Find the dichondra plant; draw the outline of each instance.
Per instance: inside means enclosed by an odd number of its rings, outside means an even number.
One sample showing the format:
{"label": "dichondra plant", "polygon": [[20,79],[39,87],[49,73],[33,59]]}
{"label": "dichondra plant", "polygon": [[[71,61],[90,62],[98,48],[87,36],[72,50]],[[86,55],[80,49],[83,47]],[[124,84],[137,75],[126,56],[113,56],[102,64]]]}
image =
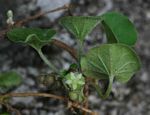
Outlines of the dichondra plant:
{"label": "dichondra plant", "polygon": [[[109,12],[99,16],[68,16],[61,18],[59,23],[72,34],[77,41],[79,45],[77,52],[77,58],[76,63],[67,70],[58,70],[56,66],[51,62],[48,59],[42,52],[42,47],[51,43],[54,39],[53,37],[56,33],[56,31],[52,29],[28,28],[18,27],[14,27],[7,32],[8,39],[16,43],[20,43],[28,45],[35,49],[43,61],[50,67],[51,71],[57,74],[55,77],[57,77],[63,85],[65,89],[68,93],[67,96],[70,101],[81,103],[85,101],[87,97],[86,98],[85,91],[85,87],[88,83],[89,87],[94,87],[100,97],[100,98],[104,99],[108,98],[112,88],[112,84],[116,81],[123,83],[128,82],[131,78],[140,68],[140,60],[135,52],[133,48],[137,40],[137,33],[135,28],[131,21],[125,16],[119,13],[115,12]],[[84,45],[85,37],[97,26],[101,26],[104,30],[106,34],[107,39],[107,43],[99,45],[90,49],[90,50],[86,52],[82,49],[84,49]],[[21,80],[18,75],[13,72],[9,73],[0,73],[0,90],[8,89],[19,84]],[[104,80],[108,81],[108,85],[105,91],[100,86],[100,80]]]}

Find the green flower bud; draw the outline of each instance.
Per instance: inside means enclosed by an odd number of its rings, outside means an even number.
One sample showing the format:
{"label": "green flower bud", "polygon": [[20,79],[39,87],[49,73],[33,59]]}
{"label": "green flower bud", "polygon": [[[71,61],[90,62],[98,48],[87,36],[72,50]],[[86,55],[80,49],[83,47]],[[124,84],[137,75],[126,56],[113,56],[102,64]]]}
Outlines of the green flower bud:
{"label": "green flower bud", "polygon": [[70,91],[69,94],[69,98],[74,101],[82,102],[84,100],[84,96],[82,92],[78,91]]}
{"label": "green flower bud", "polygon": [[84,95],[83,91],[85,82],[85,79],[82,74],[76,72],[76,73],[71,72],[65,76],[64,77],[63,81],[65,86],[69,89],[69,98],[74,101],[82,102],[84,99]]}
{"label": "green flower bud", "polygon": [[12,10],[8,10],[7,15],[8,18],[13,18],[13,14]]}
{"label": "green flower bud", "polygon": [[69,92],[69,98],[74,101],[78,100],[78,96],[77,93],[73,92]]}
{"label": "green flower bud", "polygon": [[13,14],[12,10],[9,10],[7,13],[7,21],[6,19],[7,24],[12,25],[14,24],[13,18]]}
{"label": "green flower bud", "polygon": [[64,83],[69,86],[70,89],[73,90],[77,90],[82,89],[85,83],[85,80],[83,76],[81,75],[83,74],[75,73],[72,72],[68,74],[64,77]]}

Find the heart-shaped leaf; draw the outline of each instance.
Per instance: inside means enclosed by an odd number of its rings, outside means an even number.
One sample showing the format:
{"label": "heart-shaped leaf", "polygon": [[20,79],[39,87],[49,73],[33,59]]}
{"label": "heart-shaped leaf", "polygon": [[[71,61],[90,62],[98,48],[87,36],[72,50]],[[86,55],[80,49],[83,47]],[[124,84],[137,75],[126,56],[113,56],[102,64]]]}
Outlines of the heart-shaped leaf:
{"label": "heart-shaped leaf", "polygon": [[15,28],[11,30],[7,33],[8,38],[12,41],[15,42],[24,43],[29,45],[36,49],[41,49],[44,45],[48,44],[48,41],[49,43],[51,39],[56,33],[56,31],[51,29],[47,29],[31,28]]}
{"label": "heart-shaped leaf", "polygon": [[3,92],[8,90],[14,87],[19,85],[20,83],[21,85],[22,80],[20,75],[15,72],[11,71],[13,72],[6,72],[0,73],[0,92]]}
{"label": "heart-shaped leaf", "polygon": [[[98,47],[93,48],[84,56],[86,57],[82,57],[81,62],[81,68],[83,73],[88,77],[92,77],[96,79],[95,87],[99,94],[102,98],[106,98],[108,97],[111,90],[112,84],[114,79],[121,82],[127,82],[140,68],[140,63],[139,59],[133,50],[127,46],[122,44],[105,44]],[[103,94],[99,86],[99,80],[102,80],[100,79],[105,79],[109,81],[109,84],[105,94]]]}
{"label": "heart-shaped leaf", "polygon": [[117,43],[122,43],[133,46],[136,42],[137,38],[137,32],[134,26],[130,20],[125,16],[119,13],[115,12],[110,12],[106,13],[101,16],[100,17],[102,21],[102,24],[106,33],[108,40],[109,43],[114,43],[119,42]]}
{"label": "heart-shaped leaf", "polygon": [[82,41],[83,41],[87,34],[89,34],[92,30],[99,22],[99,18],[87,16],[67,16],[69,17],[65,17],[60,20],[60,24],[61,24],[68,30],[78,39]]}

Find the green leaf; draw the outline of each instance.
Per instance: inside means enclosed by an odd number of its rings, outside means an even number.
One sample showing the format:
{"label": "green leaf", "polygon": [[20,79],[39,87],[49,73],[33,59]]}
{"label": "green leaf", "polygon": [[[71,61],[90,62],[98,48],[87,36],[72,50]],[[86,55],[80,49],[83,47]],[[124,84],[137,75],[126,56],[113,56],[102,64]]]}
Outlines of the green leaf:
{"label": "green leaf", "polygon": [[12,88],[21,84],[22,80],[20,75],[15,72],[11,71],[13,72],[6,72],[0,73],[0,89],[1,91],[6,89],[7,90],[11,89]]}
{"label": "green leaf", "polygon": [[109,12],[104,14],[100,17],[102,20],[102,24],[106,33],[107,39],[108,37],[108,42],[110,43],[114,43],[119,42],[117,43],[122,43],[133,46],[136,42],[137,38],[137,33],[136,29],[130,20],[125,16],[119,13],[115,12]]}
{"label": "green leaf", "polygon": [[87,34],[89,34],[92,30],[99,22],[99,18],[97,18],[90,16],[67,16],[69,17],[64,17],[60,20],[60,24],[72,33],[76,38],[81,40],[83,41]]}
{"label": "green leaf", "polygon": [[0,113],[0,115],[11,115],[7,112],[3,112],[5,113]]}
{"label": "green leaf", "polygon": [[47,29],[31,28],[15,28],[11,30],[7,33],[8,38],[12,41],[15,42],[24,43],[29,45],[36,49],[40,49],[45,45],[49,43],[52,38],[56,33],[56,31],[51,29]]}
{"label": "green leaf", "polygon": [[140,69],[140,63],[139,59],[133,50],[127,46],[122,44],[105,44],[98,47],[93,48],[82,58],[81,63],[81,67],[83,72],[86,76],[93,77],[100,79],[108,79],[112,76],[114,76],[116,80],[123,82],[127,82],[133,75],[135,73]]}
{"label": "green leaf", "polygon": [[[112,86],[114,79],[120,82],[127,82],[140,68],[140,63],[139,59],[135,53],[129,46],[121,44],[103,44],[103,45],[91,49],[85,56],[86,57],[82,57],[81,62],[81,67],[82,71],[87,77],[91,77],[95,78],[95,83],[93,83],[93,84],[101,98],[105,99],[106,98],[108,97],[111,91]],[[109,83],[106,91],[104,94],[102,90],[99,86],[99,80],[102,80],[100,79],[105,79],[109,81]]]}
{"label": "green leaf", "polygon": [[29,45],[35,49],[37,51],[41,58],[45,63],[46,64],[54,71],[56,72],[57,70],[58,69],[54,66],[53,65],[45,56],[42,51],[42,47],[50,42],[52,38],[56,33],[56,31],[51,29],[47,29],[31,28],[15,28],[11,30],[7,33],[8,38],[12,41],[15,42],[24,43]]}

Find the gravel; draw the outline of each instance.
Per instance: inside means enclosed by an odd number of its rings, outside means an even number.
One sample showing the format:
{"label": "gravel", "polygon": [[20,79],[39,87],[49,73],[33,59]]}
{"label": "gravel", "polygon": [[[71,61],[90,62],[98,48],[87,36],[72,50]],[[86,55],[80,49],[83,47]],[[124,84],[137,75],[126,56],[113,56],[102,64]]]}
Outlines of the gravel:
{"label": "gravel", "polygon": [[[112,93],[108,100],[102,100],[98,97],[96,92],[92,91],[89,97],[90,109],[97,111],[101,115],[150,115],[150,77],[149,79],[150,71],[150,22],[150,0],[138,0],[134,1],[128,0],[79,0],[81,1],[72,0],[73,3],[77,3],[77,8],[70,11],[75,15],[99,15],[104,13],[108,11],[118,11],[128,16],[135,25],[137,29],[139,34],[138,38],[139,38],[135,48],[142,61],[142,67],[141,71],[134,76],[131,81],[126,84],[121,84],[116,82],[113,86]],[[45,73],[49,73],[51,72],[39,57],[37,53],[31,48],[16,44],[13,44],[5,38],[0,38],[0,72],[5,71],[14,70],[21,74],[23,79],[23,84],[17,88],[13,90],[14,92],[37,91],[43,91],[37,83],[37,78],[40,74]],[[4,0],[0,0],[0,22],[1,30],[5,27],[6,11],[12,8],[15,14],[15,19],[20,19],[34,14],[40,10],[44,11],[50,8],[52,9],[62,5],[71,1],[71,0],[45,0],[44,2],[41,0],[16,0],[12,1]],[[23,115],[71,115],[71,112],[67,110],[67,109],[61,101],[36,98],[28,97],[30,98],[16,98],[12,99],[12,105],[19,109]],[[67,31],[63,29],[58,25],[57,20],[59,17],[63,15],[63,12],[57,12],[38,19],[26,25],[26,26],[47,27],[54,27],[61,32],[56,35],[57,39],[61,40],[70,45],[71,46],[76,48],[76,43],[71,35],[67,33]],[[68,68],[70,63],[73,63],[74,61],[68,53],[55,47],[47,46],[48,50],[44,50],[45,54],[47,54],[49,58],[53,58],[53,62],[60,68]],[[104,34],[98,26],[86,39],[85,50],[87,50],[93,46],[102,43],[106,43],[106,38]],[[44,91],[48,92],[45,88]],[[8,4],[8,6],[5,5]]]}

